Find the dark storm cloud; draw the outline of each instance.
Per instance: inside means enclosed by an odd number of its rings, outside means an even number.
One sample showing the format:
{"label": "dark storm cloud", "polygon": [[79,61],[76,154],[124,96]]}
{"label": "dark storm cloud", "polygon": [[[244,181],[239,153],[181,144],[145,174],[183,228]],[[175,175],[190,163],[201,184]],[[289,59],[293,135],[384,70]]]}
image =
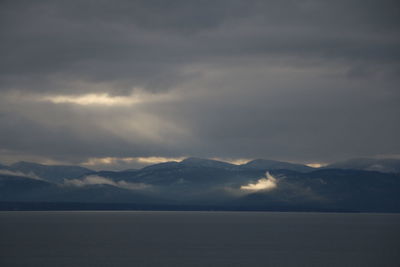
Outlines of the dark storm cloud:
{"label": "dark storm cloud", "polygon": [[[12,154],[26,154],[79,162],[91,157],[130,157],[198,155],[208,157],[265,157],[299,161],[327,161],[347,157],[400,153],[398,120],[399,112],[400,37],[398,33],[400,10],[397,1],[123,1],[2,1],[0,11],[0,88],[1,92],[0,121],[1,132],[0,149]],[[154,94],[175,100],[146,101],[137,105],[81,105],[90,94],[105,94],[109,97],[129,97],[138,90],[151,98]],[[42,100],[63,96],[62,104]]]}
{"label": "dark storm cloud", "polygon": [[375,64],[397,62],[399,58],[398,39],[394,34],[397,30],[398,5],[394,2],[366,2],[350,3],[346,1],[334,4],[322,3],[318,1],[271,1],[120,1],[116,4],[108,1],[75,1],[67,2],[61,1],[17,2],[11,1],[3,3],[1,28],[2,48],[2,80],[8,86],[36,88],[40,90],[69,90],[58,83],[78,79],[119,81],[120,88],[128,90],[132,84],[163,90],[183,78],[182,68],[187,64],[200,61],[217,62],[223,57],[276,56],[313,57],[329,59],[362,61],[360,65],[371,61]]}

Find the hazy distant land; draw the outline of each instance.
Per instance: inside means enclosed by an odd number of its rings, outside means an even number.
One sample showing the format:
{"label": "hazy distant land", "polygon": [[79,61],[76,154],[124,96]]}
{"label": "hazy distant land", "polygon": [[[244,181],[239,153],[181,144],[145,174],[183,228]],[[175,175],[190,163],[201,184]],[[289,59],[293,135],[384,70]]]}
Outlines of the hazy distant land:
{"label": "hazy distant land", "polygon": [[1,165],[0,172],[0,210],[226,210],[249,211],[323,211],[346,212],[400,212],[400,160],[392,160],[357,159],[332,164],[322,168],[313,168],[304,165],[270,160],[254,160],[242,165],[237,165],[214,160],[195,158],[188,158],[180,162],[169,162],[152,165],[143,168],[118,171],[95,171],[78,166],[55,166],[24,162],[15,163],[9,166]]}

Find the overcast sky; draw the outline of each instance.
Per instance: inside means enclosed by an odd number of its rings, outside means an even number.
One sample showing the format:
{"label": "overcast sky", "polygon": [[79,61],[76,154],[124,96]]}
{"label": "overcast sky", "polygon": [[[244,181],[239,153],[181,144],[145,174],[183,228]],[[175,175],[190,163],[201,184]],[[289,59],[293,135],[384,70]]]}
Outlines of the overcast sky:
{"label": "overcast sky", "polygon": [[236,160],[241,159],[265,158],[305,163],[328,162],[355,157],[391,157],[400,155],[400,5],[397,0],[391,1],[254,1],[248,0],[204,1],[200,0],[164,1],[0,1],[0,161],[4,163],[23,160],[52,163],[75,164],[96,167],[137,166],[165,158],[174,159],[191,156]]}

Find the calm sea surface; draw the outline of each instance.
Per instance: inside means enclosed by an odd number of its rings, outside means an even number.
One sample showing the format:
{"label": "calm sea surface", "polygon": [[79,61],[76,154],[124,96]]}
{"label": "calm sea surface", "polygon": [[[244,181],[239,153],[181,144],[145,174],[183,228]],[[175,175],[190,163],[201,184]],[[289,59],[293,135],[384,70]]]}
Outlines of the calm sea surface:
{"label": "calm sea surface", "polygon": [[75,267],[86,266],[400,266],[400,215],[392,214],[359,214],[313,213],[235,212],[139,212],[135,211],[113,212],[0,212],[0,266],[71,266]]}

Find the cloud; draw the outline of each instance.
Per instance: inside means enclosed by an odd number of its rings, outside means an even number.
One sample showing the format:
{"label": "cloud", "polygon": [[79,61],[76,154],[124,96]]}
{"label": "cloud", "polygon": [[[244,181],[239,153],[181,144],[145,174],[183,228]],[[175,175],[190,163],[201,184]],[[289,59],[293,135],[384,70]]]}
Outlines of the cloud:
{"label": "cloud", "polygon": [[17,176],[25,177],[35,179],[42,180],[42,178],[38,177],[38,176],[31,172],[29,173],[25,173],[17,171],[13,171],[5,169],[0,169],[0,175],[4,175]]}
{"label": "cloud", "polygon": [[87,176],[82,179],[68,179],[64,180],[64,184],[68,186],[75,186],[80,187],[92,185],[109,185],[125,189],[134,190],[141,190],[148,189],[152,186],[142,183],[133,183],[127,182],[123,180],[119,181],[114,181],[110,179],[103,177],[95,175],[90,175],[88,176]]}
{"label": "cloud", "polygon": [[275,189],[277,186],[277,179],[274,177],[268,172],[266,172],[266,177],[264,178],[259,179],[256,183],[250,183],[246,185],[241,186],[240,189],[244,191],[254,192],[261,191],[267,191]]}
{"label": "cloud", "polygon": [[152,102],[153,103],[169,101],[173,100],[171,95],[163,94],[155,94],[147,93],[142,89],[133,89],[131,95],[121,96],[114,96],[107,93],[97,93],[78,95],[57,95],[45,96],[40,99],[39,100],[56,104],[73,104],[87,106],[128,106],[136,104],[140,104]]}
{"label": "cloud", "polygon": [[134,104],[139,102],[139,100],[134,98],[120,97],[112,97],[105,93],[101,94],[90,94],[79,96],[62,96],[64,95],[56,96],[49,96],[44,98],[45,101],[49,101],[56,104],[63,103],[69,103],[81,105],[103,105],[107,106],[120,105],[127,105]]}
{"label": "cloud", "polygon": [[313,168],[319,168],[323,167],[327,165],[326,163],[309,163],[307,164],[306,165]]}
{"label": "cloud", "polygon": [[148,165],[166,162],[175,161],[182,161],[185,157],[170,158],[166,157],[104,157],[102,158],[90,158],[86,161],[80,164],[86,167],[94,169],[114,169],[118,170],[130,168],[141,168]]}
{"label": "cloud", "polygon": [[[92,158],[177,158],[188,156],[231,159],[268,158],[298,162],[329,162],[349,157],[372,156],[380,154],[400,154],[398,115],[399,111],[400,55],[399,18],[397,1],[322,1],[174,1],[167,5],[162,1],[121,1],[116,5],[109,1],[98,3],[83,0],[76,3],[55,0],[26,2],[4,1],[0,2],[0,43],[0,151],[7,151],[3,159],[29,157],[40,161],[52,159],[70,164],[86,163]],[[347,133],[338,135],[338,129],[345,128]]]}

